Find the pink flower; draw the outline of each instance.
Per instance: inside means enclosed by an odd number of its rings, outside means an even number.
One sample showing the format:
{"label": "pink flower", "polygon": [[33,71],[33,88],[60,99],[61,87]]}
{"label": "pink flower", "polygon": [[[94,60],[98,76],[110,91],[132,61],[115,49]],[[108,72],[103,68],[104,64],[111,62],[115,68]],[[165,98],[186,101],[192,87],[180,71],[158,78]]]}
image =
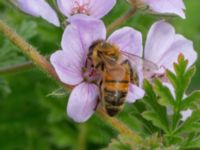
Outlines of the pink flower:
{"label": "pink flower", "polygon": [[83,14],[97,18],[101,18],[107,14],[114,6],[116,4],[116,0],[57,0],[57,1],[59,8],[64,15],[68,17],[69,17],[76,14]]}
{"label": "pink flower", "polygon": [[[188,66],[189,67],[194,64],[197,58],[197,54],[194,49],[192,41],[189,40],[179,34],[176,34],[175,31],[174,27],[164,21],[159,21],[155,23],[154,23],[150,29],[148,33],[146,42],[144,50],[144,58],[156,64],[160,69],[156,71],[154,75],[156,74],[161,75],[165,73],[165,69],[169,69],[170,71],[174,72],[174,70],[173,66],[174,62],[177,62],[179,54],[183,54],[185,58],[186,59],[187,59],[189,63]],[[184,121],[191,116],[192,112],[191,108],[186,110],[181,110],[182,119],[180,120]],[[162,83],[167,87],[168,87],[172,94],[175,99],[175,92],[173,86],[169,83],[165,81]],[[168,107],[167,106],[167,110],[168,114],[173,114],[172,108]],[[185,94],[184,97],[188,97]],[[150,77],[149,75],[146,77]]]}
{"label": "pink flower", "polygon": [[[63,50],[59,50],[53,54],[50,59],[61,81],[67,84],[76,85],[71,94],[69,100],[67,108],[67,112],[70,117],[77,122],[83,122],[87,120],[94,112],[97,104],[97,100],[99,95],[99,87],[94,82],[99,79],[97,74],[91,75],[91,67],[85,66],[85,64],[89,48],[95,41],[100,40],[106,40],[106,29],[102,21],[83,15],[77,15],[69,19],[70,24],[65,30],[62,39],[61,45]],[[137,31],[129,27],[125,27],[120,29],[115,32],[109,37],[107,41],[118,46],[121,50],[126,51],[132,53],[141,57],[142,51],[142,38],[141,34]],[[133,102],[137,99],[141,99],[144,95],[144,91],[140,88],[135,85],[130,84],[129,88],[129,92],[127,96],[127,102]]]}
{"label": "pink flower", "polygon": [[56,13],[55,12],[45,0],[13,0],[12,2],[24,12],[30,15],[37,17],[41,17],[47,21],[55,25],[56,26],[60,26],[59,20]]}
{"label": "pink flower", "polygon": [[192,116],[193,111],[190,109],[188,109],[180,112],[182,117],[181,119],[182,121],[186,121],[188,118]]}
{"label": "pink flower", "polygon": [[[78,122],[84,122],[94,113],[94,109],[97,103],[97,99],[99,95],[99,86],[93,83],[100,77],[96,74],[91,76],[92,69],[85,65],[86,60],[89,48],[95,41],[100,40],[106,40],[106,30],[104,25],[102,21],[83,15],[77,15],[69,19],[70,25],[66,28],[64,33],[62,39],[61,45],[63,50],[60,50],[54,53],[51,57],[51,61],[61,81],[67,84],[76,85],[71,94],[69,100],[67,108],[67,112],[69,116],[73,119]],[[153,24],[148,34],[144,52],[144,58],[156,64],[160,67],[162,67],[173,70],[171,65],[176,61],[179,54],[182,53],[189,62],[189,66],[193,64],[197,57],[197,55],[193,48],[192,42],[180,35],[175,33],[174,28],[169,24],[163,21],[160,21]],[[126,52],[142,57],[143,50],[141,33],[129,27],[125,27],[116,31],[109,37],[107,41],[114,45],[119,47],[122,52]],[[141,88],[136,86],[137,85],[130,84],[128,93],[127,98],[127,102],[136,102],[134,101],[141,98],[144,96],[144,92]],[[163,68],[157,72],[163,73]]]}
{"label": "pink flower", "polygon": [[185,19],[185,15],[184,11],[185,7],[183,0],[140,0],[142,1],[149,6],[151,10],[157,13],[162,13],[175,14],[183,18],[184,19]]}
{"label": "pink flower", "polygon": [[155,23],[154,23],[150,29],[148,33],[146,42],[144,50],[144,58],[148,60],[149,60],[157,65],[161,68],[158,72],[162,72],[165,70],[162,68],[166,68],[172,71],[173,71],[173,63],[177,61],[178,55],[182,53],[184,56],[189,62],[188,67],[189,67],[194,64],[197,58],[197,54],[194,49],[192,41],[189,40],[179,34],[176,34],[175,31],[174,27],[164,21],[159,21]]}
{"label": "pink flower", "polygon": [[141,7],[145,5],[149,6],[149,9],[154,12],[156,13],[167,14],[175,14],[183,18],[184,19],[185,19],[185,15],[184,11],[185,7],[183,0],[126,0],[133,5],[138,5],[136,6]]}

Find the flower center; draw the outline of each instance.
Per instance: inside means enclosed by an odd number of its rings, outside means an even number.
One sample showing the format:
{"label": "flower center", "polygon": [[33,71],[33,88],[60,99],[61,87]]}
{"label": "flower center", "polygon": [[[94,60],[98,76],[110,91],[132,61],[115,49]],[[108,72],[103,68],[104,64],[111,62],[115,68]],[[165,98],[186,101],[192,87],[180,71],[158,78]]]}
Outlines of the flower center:
{"label": "flower center", "polygon": [[99,83],[101,80],[101,74],[94,66],[91,59],[89,58],[87,58],[85,65],[82,69],[82,70],[84,81],[89,82],[96,83],[94,84],[99,84]]}
{"label": "flower center", "polygon": [[74,7],[73,7],[71,15],[80,14],[90,15],[89,8],[90,0],[87,1],[89,2],[81,4],[79,3],[81,2],[75,1],[74,2]]}

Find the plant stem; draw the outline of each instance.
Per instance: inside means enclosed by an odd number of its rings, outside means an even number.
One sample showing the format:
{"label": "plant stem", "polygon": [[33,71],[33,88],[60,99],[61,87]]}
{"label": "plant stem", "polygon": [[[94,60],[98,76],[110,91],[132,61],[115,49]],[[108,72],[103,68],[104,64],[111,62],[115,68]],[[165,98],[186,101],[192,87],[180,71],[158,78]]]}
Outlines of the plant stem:
{"label": "plant stem", "polygon": [[[131,8],[131,9],[127,11],[127,13],[116,20],[111,24],[107,27],[107,31],[108,33],[113,31],[116,28],[122,24],[128,19],[135,14],[135,13],[137,9],[138,8]],[[30,63],[32,62],[28,62],[23,64],[18,64],[13,66],[2,68],[0,68],[0,74],[10,73],[14,73],[13,72],[23,69],[21,70],[30,69],[30,68],[35,66],[32,64]],[[19,46],[12,41],[15,45],[17,45],[21,50],[21,46]],[[36,50],[35,47],[34,49]],[[23,46],[24,48],[24,45]],[[37,63],[36,64],[37,66]]]}
{"label": "plant stem", "polygon": [[6,37],[15,45],[21,50],[23,54],[24,54],[39,68],[48,75],[51,75],[55,80],[60,82],[63,86],[69,88],[73,88],[70,86],[64,85],[59,79],[54,69],[50,63],[48,62],[46,58],[39,54],[39,53],[36,48],[35,48],[27,42],[10,28],[8,25],[1,20],[0,21],[0,32],[2,32],[5,36]]}
{"label": "plant stem", "polygon": [[116,20],[111,24],[107,27],[107,32],[110,33],[111,32],[115,29],[122,24],[132,16],[134,15],[137,9],[138,8],[132,8],[130,9],[122,16]]}
{"label": "plant stem", "polygon": [[50,73],[54,78],[58,80],[58,77],[56,73],[53,68],[44,57],[39,54],[37,50],[23,39],[18,35],[9,27],[2,21],[0,19],[0,31],[15,45],[28,57],[33,61],[35,65],[36,65],[41,69],[45,71],[45,72],[49,74]]}
{"label": "plant stem", "polygon": [[[41,69],[41,70],[49,75],[50,75],[56,80],[61,82],[58,83],[62,83],[63,86],[63,84],[59,79],[54,69],[50,63],[46,60],[46,58],[39,54],[35,48],[28,43],[22,38],[18,35],[8,26],[1,20],[0,21],[0,32],[4,33],[5,37],[9,39],[13,44],[20,48],[20,49],[27,57],[33,61],[35,65]],[[134,138],[135,140],[139,141],[140,137],[131,130],[125,125],[121,122],[115,118],[111,118],[102,110],[104,109],[99,109],[97,112],[100,116],[102,118],[112,125],[120,134],[127,134]],[[66,85],[64,86],[66,90],[69,90],[73,87],[69,86]]]}
{"label": "plant stem", "polygon": [[105,112],[101,106],[100,108],[99,108],[96,110],[98,114],[99,115],[100,115],[102,120],[104,120],[115,128],[119,133],[123,135],[127,135],[131,137],[134,141],[140,143],[141,141],[141,137],[135,133],[122,122],[119,120],[113,117],[109,117]]}
{"label": "plant stem", "polygon": [[0,74],[13,73],[19,70],[22,71],[20,70],[24,70],[34,68],[34,64],[30,61],[29,61],[27,62],[26,62],[19,64],[14,65],[6,67],[0,68]]}
{"label": "plant stem", "polygon": [[77,148],[75,149],[80,150],[86,150],[87,149],[86,146],[86,140],[87,132],[87,128],[86,124],[80,124],[79,127],[79,135],[77,141]]}

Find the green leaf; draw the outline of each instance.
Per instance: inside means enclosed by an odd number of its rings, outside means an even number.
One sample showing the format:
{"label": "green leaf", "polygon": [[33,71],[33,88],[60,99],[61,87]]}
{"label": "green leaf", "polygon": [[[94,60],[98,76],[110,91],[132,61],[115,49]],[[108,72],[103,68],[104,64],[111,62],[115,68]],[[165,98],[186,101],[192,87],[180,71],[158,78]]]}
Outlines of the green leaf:
{"label": "green leaf", "polygon": [[164,130],[166,132],[168,132],[168,130],[166,126],[166,124],[164,124],[157,114],[156,112],[150,111],[145,111],[142,115],[144,118],[150,121],[152,121],[152,122],[155,126],[160,128]]}
{"label": "green leaf", "polygon": [[132,148],[136,148],[137,146],[136,144],[135,146],[133,139],[128,136],[124,135],[120,135],[119,134],[118,139],[113,139],[107,148],[101,149],[104,150],[132,150]]}
{"label": "green leaf", "polygon": [[200,110],[196,110],[198,111],[194,111],[192,114],[192,116],[191,116],[185,121],[181,124],[179,126],[175,131],[174,134],[187,133],[187,132],[198,131],[199,133],[200,129],[200,123],[198,121],[200,120],[200,116],[199,113],[200,115]]}
{"label": "green leaf", "polygon": [[168,70],[166,70],[166,74],[168,79],[169,79],[170,82],[176,90],[177,87],[177,80],[176,82],[177,78],[176,75],[172,72]]}
{"label": "green leaf", "polygon": [[[5,39],[5,37],[0,35],[0,43],[2,43],[2,45],[0,45],[0,67],[10,66],[11,65],[23,62],[26,60],[24,56],[20,53],[17,47],[12,44],[9,40]],[[16,32],[20,35],[27,40],[29,40],[35,36],[36,36],[37,32],[36,33],[37,24],[35,22],[31,21],[27,22],[28,21],[22,21],[18,26],[17,30]]]}
{"label": "green leaf", "polygon": [[161,81],[157,80],[154,81],[155,84],[154,88],[156,93],[158,94],[160,98],[159,99],[160,104],[164,106],[171,106],[173,108],[175,105],[175,101],[173,96],[168,88],[161,83]]}
{"label": "green leaf", "polygon": [[200,99],[200,91],[195,91],[192,93],[183,100],[181,104],[181,109],[186,109],[191,107],[192,105],[197,104],[199,103]]}
{"label": "green leaf", "polygon": [[174,69],[176,73],[177,77],[179,76],[183,76],[181,75],[185,74],[186,69],[188,64],[188,60],[185,59],[183,54],[180,54],[178,57],[178,63],[174,63]]}
{"label": "green leaf", "polygon": [[200,149],[200,137],[198,138],[197,138],[191,141],[186,145],[183,147],[186,149],[196,150]]}
{"label": "green leaf", "polygon": [[151,84],[146,80],[144,82],[144,87],[146,94],[146,95],[143,102],[146,104],[149,109],[148,111],[143,113],[143,117],[148,120],[153,122],[154,125],[162,129],[166,132],[168,132],[168,121],[166,112],[166,108],[160,105],[157,100],[158,98],[156,94],[153,90],[153,88]]}
{"label": "green leaf", "polygon": [[4,97],[11,93],[11,90],[9,86],[7,81],[0,77],[0,97]]}
{"label": "green leaf", "polygon": [[49,98],[49,96],[59,98],[67,97],[69,95],[69,91],[65,91],[67,90],[65,89],[61,87],[62,88],[59,88],[55,90],[47,95]]}
{"label": "green leaf", "polygon": [[173,73],[168,70],[166,72],[168,78],[172,84],[175,89],[176,97],[176,102],[179,103],[182,98],[183,98],[184,94],[188,87],[191,81],[191,79],[195,73],[196,72],[196,68],[195,67],[187,68],[188,63],[188,59],[187,61],[181,53],[178,58],[178,63],[175,63],[174,65],[174,69],[176,73],[176,74]]}

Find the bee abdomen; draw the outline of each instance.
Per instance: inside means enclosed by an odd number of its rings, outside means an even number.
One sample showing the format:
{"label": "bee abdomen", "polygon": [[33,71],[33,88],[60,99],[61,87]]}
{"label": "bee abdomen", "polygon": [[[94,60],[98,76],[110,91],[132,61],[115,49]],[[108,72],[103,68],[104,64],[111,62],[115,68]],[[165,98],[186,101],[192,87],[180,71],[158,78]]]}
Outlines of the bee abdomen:
{"label": "bee abdomen", "polygon": [[120,112],[122,110],[123,106],[124,105],[118,106],[106,105],[106,108],[105,106],[107,114],[112,117],[113,116],[114,116]]}
{"label": "bee abdomen", "polygon": [[105,102],[109,103],[110,104],[115,106],[119,106],[123,104],[125,100],[126,94],[127,96],[127,91],[121,91],[117,90],[113,91],[106,88],[104,90],[104,98]]}
{"label": "bee abdomen", "polygon": [[126,95],[127,95],[127,91],[118,91],[120,90],[116,91],[118,90],[113,91],[109,89],[106,89],[105,87],[104,92],[104,97],[105,107],[107,112],[110,116],[114,116],[115,115],[122,109],[125,99]]}

